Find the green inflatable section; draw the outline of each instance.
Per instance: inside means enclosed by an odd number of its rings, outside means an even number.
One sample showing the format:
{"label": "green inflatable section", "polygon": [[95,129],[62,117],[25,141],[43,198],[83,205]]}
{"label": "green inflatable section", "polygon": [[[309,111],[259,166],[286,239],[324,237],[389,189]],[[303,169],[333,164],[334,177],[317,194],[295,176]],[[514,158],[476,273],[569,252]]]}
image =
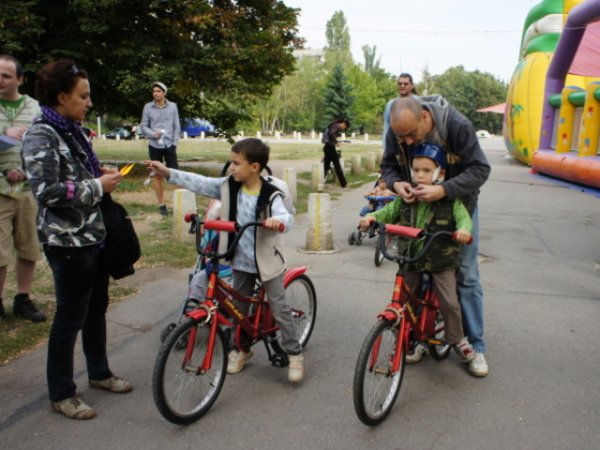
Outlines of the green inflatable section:
{"label": "green inflatable section", "polygon": [[[532,24],[546,16],[552,14],[562,14],[564,10],[564,4],[565,0],[543,0],[541,3],[533,7],[528,14],[523,28],[520,48],[522,49],[524,37],[527,30]],[[528,51],[520,56],[522,57],[530,53]],[[545,51],[554,51],[555,47],[550,50],[542,50]]]}
{"label": "green inflatable section", "polygon": [[[568,99],[569,103],[575,106],[579,107],[583,107],[585,102],[586,92],[583,90],[569,94]],[[560,107],[562,103],[561,94],[554,94],[549,98],[549,102],[552,107],[556,109]],[[594,91],[594,98],[600,101],[600,87]]]}
{"label": "green inflatable section", "polygon": [[531,40],[525,51],[525,56],[535,52],[542,52],[553,53],[557,46],[560,39],[561,33],[549,33],[542,35],[538,36]]}

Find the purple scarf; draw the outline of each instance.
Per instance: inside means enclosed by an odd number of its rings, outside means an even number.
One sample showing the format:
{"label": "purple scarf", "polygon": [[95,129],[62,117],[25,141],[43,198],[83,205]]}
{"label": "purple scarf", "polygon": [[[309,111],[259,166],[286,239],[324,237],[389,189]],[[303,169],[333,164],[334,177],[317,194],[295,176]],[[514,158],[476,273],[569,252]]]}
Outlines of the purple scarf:
{"label": "purple scarf", "polygon": [[41,105],[42,115],[42,119],[60,130],[71,133],[84,150],[87,156],[87,161],[85,161],[85,165],[89,172],[93,174],[94,177],[99,177],[103,174],[100,168],[100,164],[98,159],[94,152],[92,147],[78,123],[72,120],[68,119],[61,115],[53,109],[45,105]]}

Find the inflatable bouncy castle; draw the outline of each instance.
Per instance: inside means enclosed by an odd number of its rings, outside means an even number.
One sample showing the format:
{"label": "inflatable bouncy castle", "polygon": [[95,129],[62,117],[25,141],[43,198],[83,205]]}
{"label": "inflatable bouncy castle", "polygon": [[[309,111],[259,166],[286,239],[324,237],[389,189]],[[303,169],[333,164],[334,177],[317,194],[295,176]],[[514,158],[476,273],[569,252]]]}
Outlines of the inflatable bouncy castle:
{"label": "inflatable bouncy castle", "polygon": [[599,148],[600,126],[600,0],[545,0],[531,9],[526,19],[522,36],[520,59],[510,83],[505,112],[504,136],[507,147],[514,157],[531,166],[534,171],[569,181],[600,189],[600,159]]}

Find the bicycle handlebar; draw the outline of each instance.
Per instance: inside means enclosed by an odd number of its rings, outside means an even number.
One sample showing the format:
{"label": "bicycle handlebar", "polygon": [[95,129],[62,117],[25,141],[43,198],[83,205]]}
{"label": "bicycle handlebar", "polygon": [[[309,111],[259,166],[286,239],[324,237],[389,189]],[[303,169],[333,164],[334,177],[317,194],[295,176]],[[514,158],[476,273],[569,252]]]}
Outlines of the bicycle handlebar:
{"label": "bicycle handlebar", "polygon": [[[184,219],[187,223],[191,223],[190,233],[196,233],[196,245],[198,253],[203,256],[214,257],[218,259],[227,257],[234,249],[244,232],[251,227],[264,227],[266,221],[259,221],[249,222],[242,225],[232,221],[214,220],[210,220],[202,221],[197,214],[185,214]],[[204,252],[201,247],[200,228],[203,224],[205,230],[212,230],[222,232],[235,233],[236,235],[233,241],[224,253],[219,254],[215,251]],[[280,222],[277,232],[285,232],[285,225]]]}
{"label": "bicycle handlebar", "polygon": [[[379,228],[380,232],[380,236],[377,244],[386,259],[398,262],[400,264],[407,264],[416,262],[424,256],[434,241],[441,236],[449,236],[456,241],[456,232],[444,231],[444,230],[433,233],[427,232],[423,229],[399,225],[385,224],[375,221],[370,224],[369,232],[373,234],[375,229]],[[409,238],[414,240],[419,239],[429,238],[419,253],[411,259],[402,255],[398,256],[391,255],[387,251],[385,243],[385,235],[388,234]],[[466,245],[470,245],[473,241],[472,235]]]}

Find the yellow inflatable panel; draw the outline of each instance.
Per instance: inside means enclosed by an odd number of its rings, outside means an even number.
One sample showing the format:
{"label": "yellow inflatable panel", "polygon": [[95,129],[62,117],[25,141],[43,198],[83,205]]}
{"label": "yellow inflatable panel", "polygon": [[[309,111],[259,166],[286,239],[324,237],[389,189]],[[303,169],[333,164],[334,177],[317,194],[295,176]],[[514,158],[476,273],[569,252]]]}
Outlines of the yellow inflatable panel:
{"label": "yellow inflatable panel", "polygon": [[553,54],[537,52],[528,55],[520,61],[512,77],[507,98],[507,105],[508,117],[505,117],[505,139],[507,147],[515,158],[527,164],[531,164],[533,152],[539,148],[542,110],[546,75]]}

